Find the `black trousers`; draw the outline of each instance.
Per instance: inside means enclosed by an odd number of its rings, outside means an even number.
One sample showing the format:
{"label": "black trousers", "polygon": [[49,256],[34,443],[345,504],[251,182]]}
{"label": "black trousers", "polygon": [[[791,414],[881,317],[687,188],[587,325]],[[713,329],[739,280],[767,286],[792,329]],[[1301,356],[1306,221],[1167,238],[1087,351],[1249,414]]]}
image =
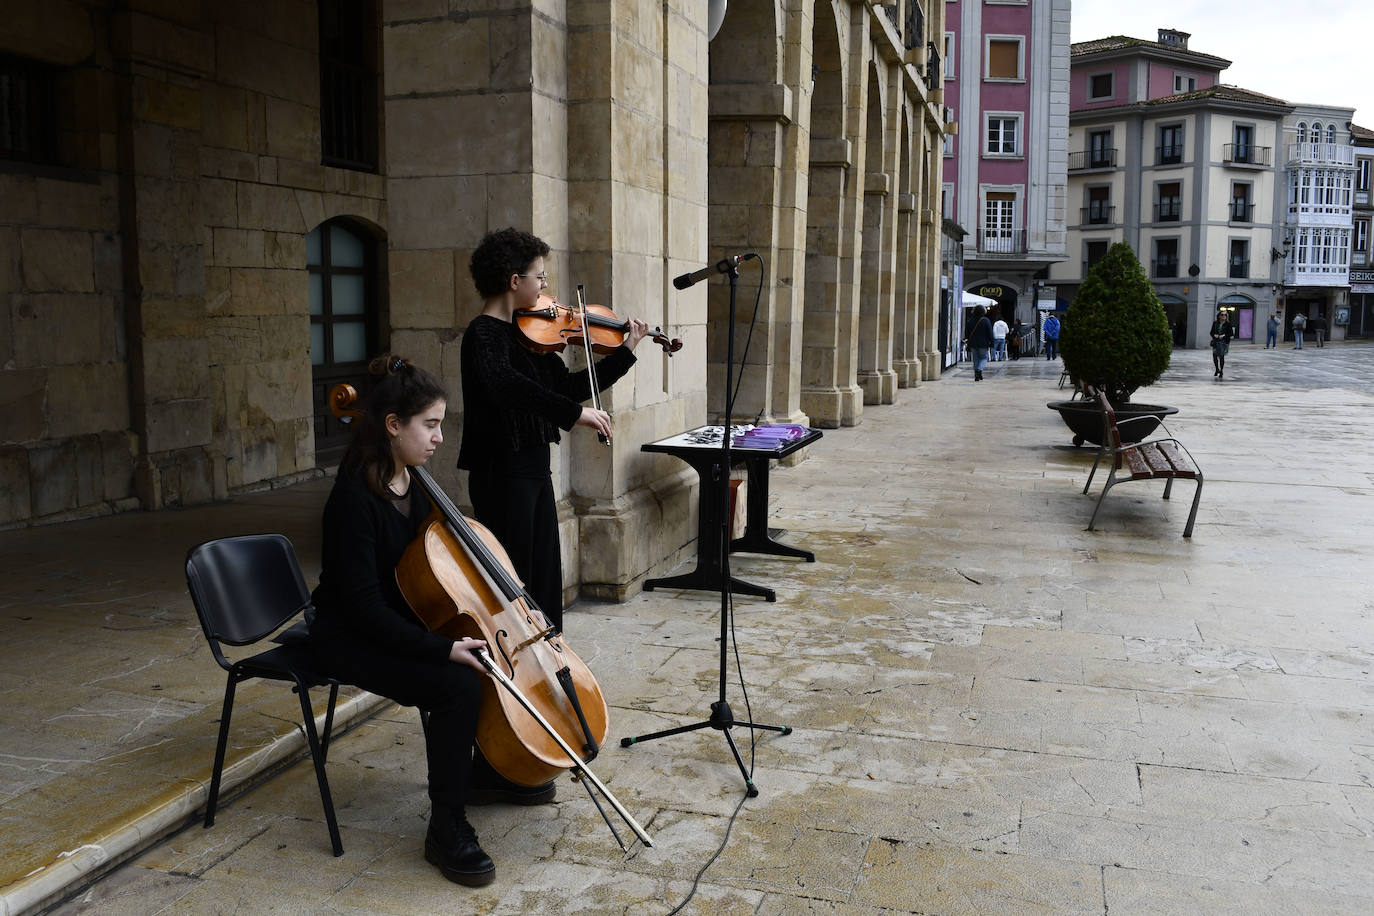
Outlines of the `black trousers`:
{"label": "black trousers", "polygon": [[428,713],[430,721],[425,735],[430,800],[454,809],[463,808],[472,764],[478,711],[481,703],[481,674],[470,668],[452,661],[430,662],[387,654],[375,646],[346,639],[320,639],[314,644],[321,668],[340,680],[404,705],[416,707]]}
{"label": "black trousers", "polygon": [[[516,573],[535,602],[552,624],[561,630],[563,621],[561,553],[556,506],[551,477],[548,473],[548,449],[545,445],[542,476],[522,476],[495,471],[472,471],[469,480],[469,495],[476,519],[491,530],[509,555]],[[530,461],[519,461],[515,467],[528,466]]]}

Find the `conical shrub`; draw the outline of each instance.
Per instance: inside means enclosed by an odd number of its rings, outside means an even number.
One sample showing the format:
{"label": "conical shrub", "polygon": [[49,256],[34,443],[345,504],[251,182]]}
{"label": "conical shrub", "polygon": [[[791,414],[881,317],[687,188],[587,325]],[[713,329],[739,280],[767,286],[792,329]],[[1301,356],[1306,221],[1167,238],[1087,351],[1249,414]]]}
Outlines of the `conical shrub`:
{"label": "conical shrub", "polygon": [[1062,323],[1060,349],[1066,372],[1080,383],[1103,391],[1115,408],[1127,403],[1136,389],[1155,383],[1169,366],[1173,341],[1165,311],[1131,245],[1119,241],[1089,270]]}

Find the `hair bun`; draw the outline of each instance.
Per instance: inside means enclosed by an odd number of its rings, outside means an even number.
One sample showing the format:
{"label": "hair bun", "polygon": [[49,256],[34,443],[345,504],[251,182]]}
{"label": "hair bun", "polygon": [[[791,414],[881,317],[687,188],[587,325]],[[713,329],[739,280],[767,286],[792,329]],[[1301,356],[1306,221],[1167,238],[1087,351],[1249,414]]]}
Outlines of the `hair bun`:
{"label": "hair bun", "polygon": [[379,377],[385,377],[398,374],[411,364],[405,358],[392,354],[387,354],[374,358],[369,364],[368,369],[370,374]]}

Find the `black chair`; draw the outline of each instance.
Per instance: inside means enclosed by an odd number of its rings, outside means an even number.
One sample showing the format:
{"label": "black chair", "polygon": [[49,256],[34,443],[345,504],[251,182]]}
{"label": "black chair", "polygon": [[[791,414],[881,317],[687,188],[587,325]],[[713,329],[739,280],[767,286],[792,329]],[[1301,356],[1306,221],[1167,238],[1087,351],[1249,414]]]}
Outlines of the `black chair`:
{"label": "black chair", "polygon": [[[310,606],[311,599],[290,540],[281,535],[269,534],[222,538],[202,543],[189,551],[186,562],[187,585],[204,632],[217,663],[228,672],[218,740],[204,826],[213,826],[236,688],[239,682],[255,677],[292,682],[297,693],[335,857],[343,852],[325,766],[340,681],[314,672],[308,643],[294,640],[232,663],[221,652],[221,643],[244,647],[262,641]],[[326,685],[331,688],[322,741],[317,735],[309,688]]]}

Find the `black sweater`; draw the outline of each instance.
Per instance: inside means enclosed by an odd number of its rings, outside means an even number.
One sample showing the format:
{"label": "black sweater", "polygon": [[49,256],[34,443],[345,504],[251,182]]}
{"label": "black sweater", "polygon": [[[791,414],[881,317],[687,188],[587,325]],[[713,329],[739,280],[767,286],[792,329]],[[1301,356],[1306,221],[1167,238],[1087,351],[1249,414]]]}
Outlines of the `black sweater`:
{"label": "black sweater", "polygon": [[[405,602],[395,578],[395,568],[408,545],[413,541],[430,512],[430,502],[418,485],[412,482],[408,496],[398,501],[377,497],[368,488],[361,475],[341,472],[327,501],[323,515],[322,568],[319,585],[312,595],[317,615],[311,627],[311,636],[325,642],[336,639],[368,644],[387,654],[437,661],[447,659],[454,640],[428,631]],[[408,509],[404,516],[397,507]]]}
{"label": "black sweater", "polygon": [[[581,402],[591,397],[590,383],[586,372],[572,373],[557,353],[535,354],[522,344],[513,325],[494,316],[478,315],[468,326],[462,342],[463,431],[458,468],[489,471],[506,466],[513,454],[524,449],[560,441],[559,430],[571,430],[581,415]],[[622,346],[596,363],[599,389],[604,390],[624,375],[636,361],[632,350]]]}

